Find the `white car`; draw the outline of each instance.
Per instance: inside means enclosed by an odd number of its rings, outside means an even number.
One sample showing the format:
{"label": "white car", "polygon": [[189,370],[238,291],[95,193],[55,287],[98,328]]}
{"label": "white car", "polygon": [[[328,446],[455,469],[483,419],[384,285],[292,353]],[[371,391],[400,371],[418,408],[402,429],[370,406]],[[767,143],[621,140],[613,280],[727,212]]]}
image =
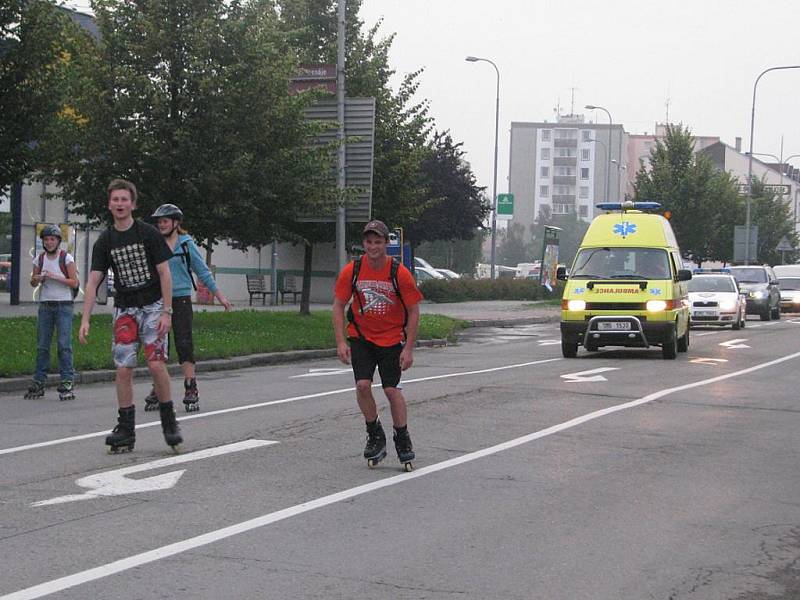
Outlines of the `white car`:
{"label": "white car", "polygon": [[436,269],[418,266],[416,266],[414,270],[417,282],[421,282],[432,279],[442,280],[446,279],[445,276],[438,272]]}
{"label": "white car", "polygon": [[442,268],[436,268],[435,270],[441,274],[447,279],[456,279],[461,278],[461,275],[451,270]]}
{"label": "white car", "polygon": [[416,256],[414,258],[415,266],[414,264],[415,268],[419,268],[422,267],[428,269],[434,269],[434,267],[424,259],[420,257]]}
{"label": "white car", "polygon": [[746,300],[733,276],[728,273],[695,273],[688,283],[688,294],[690,305],[690,325],[694,326],[703,325],[729,325],[736,331],[746,326]]}
{"label": "white car", "polygon": [[800,276],[787,276],[778,274],[778,279],[780,287],[780,306],[782,311],[787,312],[800,312]]}

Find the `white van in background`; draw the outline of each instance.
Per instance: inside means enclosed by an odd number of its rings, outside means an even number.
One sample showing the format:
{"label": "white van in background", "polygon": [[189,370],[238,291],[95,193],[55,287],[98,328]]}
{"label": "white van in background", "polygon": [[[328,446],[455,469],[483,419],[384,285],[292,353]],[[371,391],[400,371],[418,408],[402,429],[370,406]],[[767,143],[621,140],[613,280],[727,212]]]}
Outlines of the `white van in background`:
{"label": "white van in background", "polygon": [[516,266],[517,271],[515,277],[523,279],[535,278],[538,279],[540,272],[540,262],[527,263],[518,263]]}

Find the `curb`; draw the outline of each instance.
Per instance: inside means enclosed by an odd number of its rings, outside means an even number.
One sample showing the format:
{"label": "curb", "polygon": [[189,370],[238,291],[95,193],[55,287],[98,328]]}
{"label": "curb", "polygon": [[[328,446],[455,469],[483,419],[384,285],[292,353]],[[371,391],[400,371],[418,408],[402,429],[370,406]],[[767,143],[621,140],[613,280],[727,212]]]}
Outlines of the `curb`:
{"label": "curb", "polygon": [[[336,348],[327,349],[303,350],[254,354],[229,358],[204,360],[196,363],[198,372],[209,372],[242,369],[257,366],[280,364],[322,358],[336,357]],[[75,384],[83,384],[115,381],[116,373],[115,369],[106,369],[76,373]],[[14,377],[0,380],[0,393],[20,391],[26,391],[31,381],[31,377]],[[430,347],[447,346],[448,340],[444,339],[418,340],[416,347]],[[148,367],[135,367],[134,372],[134,379],[150,377]],[[44,385],[49,388],[56,387],[60,382],[59,376],[50,374]],[[180,364],[169,364],[167,368],[171,376],[182,375]]]}

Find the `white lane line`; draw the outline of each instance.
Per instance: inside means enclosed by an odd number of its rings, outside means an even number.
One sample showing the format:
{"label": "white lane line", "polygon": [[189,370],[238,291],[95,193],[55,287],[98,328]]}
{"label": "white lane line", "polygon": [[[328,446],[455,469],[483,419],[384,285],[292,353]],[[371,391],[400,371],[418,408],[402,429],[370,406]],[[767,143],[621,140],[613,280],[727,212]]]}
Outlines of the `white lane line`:
{"label": "white lane line", "polygon": [[338,492],[229,526],[67,576],[49,581],[2,596],[0,600],[32,600],[61,591],[204,546],[327,506],[365,494],[464,464],[573,428],[596,419],[651,402],[673,393],[707,385],[753,372],[800,357],[800,351],[786,356],[735,372],[655,392],[636,400],[592,412],[530,434],[407,473],[397,475]]}
{"label": "white lane line", "polygon": [[[264,402],[195,414],[179,418],[180,422],[255,409],[259,408],[346,393],[353,393],[354,386],[344,388]],[[562,360],[562,358],[551,358],[540,360],[485,369],[403,380],[403,385],[407,384],[449,378],[468,376],[524,367]],[[33,449],[41,448],[94,438],[108,435],[109,430],[96,432],[8,448],[0,449],[0,455],[11,454]],[[136,430],[160,426],[160,420],[137,425]],[[379,382],[372,387],[380,387]]]}

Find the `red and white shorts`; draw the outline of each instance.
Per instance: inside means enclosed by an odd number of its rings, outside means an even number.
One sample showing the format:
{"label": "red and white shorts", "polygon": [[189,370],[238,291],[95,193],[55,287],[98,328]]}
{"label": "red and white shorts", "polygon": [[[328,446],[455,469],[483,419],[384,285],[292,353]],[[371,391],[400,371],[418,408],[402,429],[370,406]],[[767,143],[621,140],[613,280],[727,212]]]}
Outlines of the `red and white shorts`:
{"label": "red and white shorts", "polygon": [[168,335],[158,336],[157,327],[163,312],[163,299],[156,302],[142,307],[115,308],[113,318],[113,329],[112,352],[114,362],[116,367],[127,367],[132,368],[137,366],[137,357],[140,346],[144,346],[145,360],[149,362],[156,361],[166,361],[168,357]]}

